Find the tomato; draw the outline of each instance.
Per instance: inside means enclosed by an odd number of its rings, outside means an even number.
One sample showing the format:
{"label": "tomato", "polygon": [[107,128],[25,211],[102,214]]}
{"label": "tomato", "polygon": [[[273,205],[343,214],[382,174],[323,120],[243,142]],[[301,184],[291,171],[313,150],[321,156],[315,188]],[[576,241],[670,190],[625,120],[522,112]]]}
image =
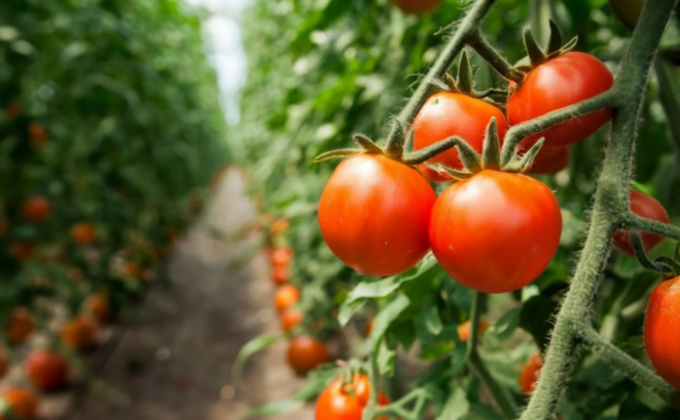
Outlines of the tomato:
{"label": "tomato", "polygon": [[[530,71],[519,86],[515,86],[509,97],[507,105],[507,114],[510,125],[516,125],[554,111],[577,103],[605,92],[611,88],[614,82],[612,74],[604,64],[592,55],[579,52],[567,52],[540,65]],[[593,133],[612,117],[612,109],[604,109],[556,125],[523,140],[523,147],[527,148],[545,136],[545,145],[551,147],[564,146],[581,141]]]}
{"label": "tomato", "polygon": [[534,354],[529,359],[522,367],[518,379],[519,387],[522,394],[528,395],[532,393],[536,385],[538,378],[538,374],[543,364],[540,354]]}
{"label": "tomato", "polygon": [[29,136],[30,140],[30,144],[32,148],[36,148],[40,147],[45,144],[45,142],[49,139],[49,135],[43,126],[37,123],[31,123],[28,127]]}
{"label": "tomato", "polygon": [[[452,136],[456,135],[462,138],[476,150],[481,153],[487,126],[491,118],[495,118],[497,123],[497,131],[501,142],[508,128],[506,119],[501,110],[486,102],[464,94],[448,92],[441,92],[433,95],[425,103],[413,121],[414,140],[413,147],[414,151],[424,148]],[[452,148],[427,161],[431,163],[441,163],[454,169],[462,169],[463,165],[460,160],[457,148]],[[421,172],[429,179],[433,181],[451,181],[450,176],[437,173],[424,165],[420,165]]]}
{"label": "tomato", "polygon": [[405,13],[410,14],[421,14],[433,11],[438,8],[441,4],[443,0],[392,0],[393,5],[394,4]]}
{"label": "tomato", "polygon": [[35,256],[35,246],[30,243],[22,241],[17,241],[10,244],[10,255],[15,259],[19,261],[25,261],[30,259]]}
{"label": "tomato", "polygon": [[647,354],[652,364],[659,375],[676,389],[680,390],[680,276],[676,278],[662,282],[653,291],[648,302],[644,325],[644,341]]}
{"label": "tomato", "polygon": [[284,219],[278,219],[271,223],[269,227],[269,231],[271,235],[276,236],[277,236],[281,235],[287,231],[289,227],[289,223],[288,220]]}
{"label": "tomato", "polygon": [[272,266],[288,266],[294,255],[294,252],[291,247],[285,246],[281,246],[279,247],[275,247],[269,250],[269,256]]}
{"label": "tomato", "polygon": [[526,173],[533,174],[553,174],[559,172],[568,166],[570,157],[570,152],[568,147],[558,147],[554,148],[548,147],[543,147],[536,156],[530,168]]}
{"label": "tomato", "polygon": [[91,320],[83,316],[79,316],[64,325],[61,330],[61,338],[63,343],[68,347],[75,350],[84,351],[91,349],[96,345],[99,333],[97,325]]}
{"label": "tomato", "polygon": [[[641,217],[665,223],[670,223],[670,218],[664,207],[656,200],[652,197],[637,190],[630,190],[630,205],[631,211]],[[613,240],[613,245],[618,249],[627,254],[633,256],[634,252],[630,232],[623,230],[619,230],[614,233]],[[640,236],[642,240],[645,251],[648,252],[665,239],[660,236],[645,232],[641,232]]]}
{"label": "tomato", "polygon": [[29,335],[33,332],[35,325],[33,317],[29,311],[24,308],[14,308],[11,314],[5,330],[8,339],[14,343],[23,343]]}
{"label": "tomato", "polygon": [[[32,392],[27,390],[12,387],[5,390],[2,395],[2,398],[12,414],[11,419],[20,420],[27,420],[34,419],[37,415],[37,407],[38,403],[36,395]],[[8,418],[0,414],[0,420],[5,420]]]}
{"label": "tomato", "polygon": [[92,294],[86,299],[85,304],[85,311],[94,317],[98,322],[105,323],[110,322],[112,318],[112,315],[110,310],[108,301],[104,295],[98,294]]}
{"label": "tomato", "polygon": [[[364,408],[369,402],[371,387],[369,379],[366,374],[354,374],[349,383],[343,384],[343,377],[338,378],[326,387],[317,400],[315,408],[315,420],[361,420]],[[378,405],[385,405],[389,404],[390,400],[383,392],[379,392],[378,397]],[[388,420],[388,417],[382,417],[377,420]]]}
{"label": "tomato", "polygon": [[80,245],[88,245],[94,242],[96,238],[96,231],[93,225],[85,222],[84,222],[74,224],[71,231],[71,233],[73,238],[76,243]]}
{"label": "tomato", "polygon": [[283,284],[289,281],[291,276],[289,270],[286,266],[273,266],[271,276],[274,283],[279,284]]}
{"label": "tomato", "polygon": [[132,278],[136,279],[140,279],[142,275],[142,271],[140,267],[137,263],[130,261],[125,264],[125,275]]}
{"label": "tomato", "polygon": [[427,232],[432,210],[436,197],[432,188],[421,174],[416,170],[384,156],[367,153],[363,153],[344,160],[337,167],[326,184],[319,203],[318,216],[321,232],[327,245],[339,259],[359,273],[377,276],[385,276],[400,273],[412,267],[427,253],[429,248]]}
{"label": "tomato", "polygon": [[609,3],[615,16],[619,19],[626,28],[632,31],[636,25],[642,10],[644,4],[644,0],[609,0]]}
{"label": "tomato", "polygon": [[289,284],[284,284],[277,289],[274,296],[274,303],[277,310],[281,312],[289,308],[294,305],[299,301],[300,297],[300,292],[298,288],[293,285]]}
{"label": "tomato", "polygon": [[25,219],[33,223],[43,223],[49,217],[51,206],[49,201],[45,197],[39,196],[34,196],[29,198],[24,202],[22,211]]}
{"label": "tomato", "polygon": [[298,336],[289,341],[287,352],[287,356],[288,362],[295,372],[299,374],[304,374],[329,361],[329,357],[328,350],[325,343],[321,341],[308,336]]}
{"label": "tomato", "polygon": [[0,348],[0,379],[4,377],[6,374],[9,368],[9,362],[6,356],[4,349]]}
{"label": "tomato", "polygon": [[50,350],[34,350],[26,357],[25,368],[26,376],[33,385],[44,391],[50,391],[58,389],[62,387],[66,384],[69,371],[68,365],[65,359],[60,355]]}
{"label": "tomato", "polygon": [[[458,325],[457,329],[460,340],[465,341],[470,338],[471,321],[466,321]],[[481,319],[479,326],[479,332],[482,333],[488,329],[489,325],[487,321]]]}
{"label": "tomato", "polygon": [[538,277],[549,264],[558,248],[562,225],[561,213],[558,202],[549,188],[536,179],[523,175],[490,170],[485,170],[469,178],[451,185],[439,197],[433,209],[430,233],[430,241],[434,255],[447,273],[456,281],[475,290],[487,293],[498,293],[514,291],[530,283]]}
{"label": "tomato", "polygon": [[301,324],[303,320],[303,313],[299,309],[293,308],[289,308],[282,312],[280,321],[282,330],[286,332],[290,332],[297,326]]}
{"label": "tomato", "polygon": [[366,336],[370,336],[373,330],[374,326],[375,318],[371,318],[367,323],[366,328]]}

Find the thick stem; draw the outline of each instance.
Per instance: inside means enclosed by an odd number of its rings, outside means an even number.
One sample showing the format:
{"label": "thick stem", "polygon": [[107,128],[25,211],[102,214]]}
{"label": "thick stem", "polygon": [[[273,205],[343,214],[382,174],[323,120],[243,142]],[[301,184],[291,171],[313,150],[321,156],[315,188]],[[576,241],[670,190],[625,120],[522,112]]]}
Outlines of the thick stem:
{"label": "thick stem", "polygon": [[524,73],[521,71],[513,67],[501,54],[497,52],[491,44],[484,38],[479,29],[478,29],[472,33],[468,39],[468,43],[472,48],[476,50],[479,55],[486,60],[491,67],[500,75],[506,79],[514,81],[518,83],[522,82],[524,78]]}
{"label": "thick stem", "polygon": [[680,240],[680,228],[676,226],[641,217],[638,215],[629,211],[623,221],[623,227],[631,229],[635,229],[673,239]]}
{"label": "thick stem", "polygon": [[[463,48],[468,37],[476,30],[483,18],[488,12],[493,4],[497,0],[477,0],[468,12],[463,20],[457,28],[439,56],[426,75],[423,77],[415,91],[397,118],[397,126],[400,124],[410,124],[418,111],[427,98],[430,93],[430,88],[433,81],[443,76],[454,60],[457,55]],[[391,150],[394,143],[399,141],[399,131],[396,127],[390,134],[387,141],[386,149]]]}

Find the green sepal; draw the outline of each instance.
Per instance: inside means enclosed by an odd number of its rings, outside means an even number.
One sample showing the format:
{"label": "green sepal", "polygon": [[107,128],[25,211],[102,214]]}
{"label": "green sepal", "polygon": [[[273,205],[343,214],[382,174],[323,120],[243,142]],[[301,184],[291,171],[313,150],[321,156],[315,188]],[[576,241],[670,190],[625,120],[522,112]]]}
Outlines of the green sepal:
{"label": "green sepal", "polygon": [[543,137],[536,142],[523,156],[517,159],[513,159],[510,163],[502,168],[504,171],[520,173],[524,173],[530,169],[533,163],[535,158],[542,148],[546,139]]}
{"label": "green sepal", "polygon": [[447,72],[444,77],[446,86],[447,86],[449,91],[453,92],[457,92],[458,91],[455,80],[451,74]]}
{"label": "green sepal", "polygon": [[453,136],[416,151],[409,154],[403,159],[404,164],[415,165],[420,164],[456,146],[456,145],[463,140],[457,136]]}
{"label": "green sepal", "polygon": [[337,149],[327,152],[323,153],[315,158],[312,162],[317,163],[325,161],[330,159],[341,158],[345,158],[353,156],[365,152],[364,150],[358,149]]}
{"label": "green sepal", "polygon": [[549,20],[550,30],[550,35],[546,51],[546,54],[549,56],[560,51],[562,47],[562,37],[561,32],[559,28],[555,22],[551,19]]}
{"label": "green sepal", "polygon": [[450,176],[456,180],[460,180],[465,179],[470,177],[474,174],[465,170],[464,171],[456,170],[440,163],[425,163],[424,165],[429,169],[440,174],[444,173]]}
{"label": "green sepal", "polygon": [[371,139],[364,135],[360,134],[355,134],[353,137],[353,141],[363,150],[371,153],[382,154],[383,150],[375,143]]}
{"label": "green sepal", "polygon": [[467,51],[464,49],[461,56],[458,69],[457,79],[457,89],[461,92],[470,95],[473,93],[473,81],[471,65]]}
{"label": "green sepal", "polygon": [[479,172],[482,168],[480,155],[478,154],[476,150],[465,141],[462,139],[457,142],[456,146],[459,152],[459,157],[465,168],[469,171],[473,173]]}
{"label": "green sepal", "polygon": [[500,141],[497,130],[497,122],[495,117],[492,117],[486,129],[485,137],[483,142],[482,161],[482,168],[496,170],[500,168]]}
{"label": "green sepal", "polygon": [[551,59],[568,52],[574,49],[576,46],[578,42],[578,36],[575,36],[571,39],[558,50],[552,53],[548,53],[548,59]]}
{"label": "green sepal", "polygon": [[479,92],[475,92],[475,97],[482,99],[487,99],[487,98],[499,103],[506,103],[508,96],[508,89],[500,89],[492,88]]}
{"label": "green sepal", "polygon": [[525,47],[532,67],[536,67],[542,64],[547,61],[547,57],[538,45],[532,34],[530,29],[526,28],[523,35]]}

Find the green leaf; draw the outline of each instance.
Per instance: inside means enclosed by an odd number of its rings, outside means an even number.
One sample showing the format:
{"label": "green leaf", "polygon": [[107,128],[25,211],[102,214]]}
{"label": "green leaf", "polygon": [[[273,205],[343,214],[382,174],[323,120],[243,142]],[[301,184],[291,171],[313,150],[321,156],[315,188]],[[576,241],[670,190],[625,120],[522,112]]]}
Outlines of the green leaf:
{"label": "green leaf", "polygon": [[380,346],[377,359],[379,371],[382,376],[392,377],[394,375],[395,367],[396,356],[396,352],[388,347],[386,342],[387,341],[383,340]]}
{"label": "green leaf", "polygon": [[542,64],[546,61],[546,57],[544,53],[538,45],[529,28],[526,28],[524,32],[524,42],[527,53],[532,67],[536,67]]}
{"label": "green leaf", "polygon": [[493,332],[499,340],[504,341],[512,337],[514,333],[520,324],[521,308],[518,307],[509,309],[493,326],[491,332]]}
{"label": "green leaf", "polygon": [[465,366],[468,358],[467,347],[464,343],[458,342],[455,346],[452,352],[451,357],[451,363],[450,370],[452,376],[460,372]]}
{"label": "green leaf", "polygon": [[373,328],[370,337],[374,341],[380,339],[385,333],[390,324],[400,316],[410,305],[410,301],[408,297],[402,294],[400,294],[379,312],[374,321]]}
{"label": "green leaf", "polygon": [[440,334],[442,330],[443,326],[439,313],[438,308],[434,305],[429,305],[425,304],[421,311],[416,317],[414,321],[417,331],[420,327],[425,330],[432,335],[436,336]]}
{"label": "green leaf", "polygon": [[267,348],[274,344],[282,338],[281,334],[276,336],[261,336],[255,338],[244,345],[239,352],[232,368],[232,376],[236,378],[240,377],[244,365],[248,358],[254,354]]}
{"label": "green leaf", "polygon": [[436,420],[451,420],[460,419],[470,411],[470,403],[467,399],[466,391],[459,386],[455,386],[451,392]]}
{"label": "green leaf", "polygon": [[342,327],[346,326],[352,317],[357,313],[364,307],[366,303],[366,299],[358,299],[354,300],[345,300],[340,306],[338,314],[338,322]]}

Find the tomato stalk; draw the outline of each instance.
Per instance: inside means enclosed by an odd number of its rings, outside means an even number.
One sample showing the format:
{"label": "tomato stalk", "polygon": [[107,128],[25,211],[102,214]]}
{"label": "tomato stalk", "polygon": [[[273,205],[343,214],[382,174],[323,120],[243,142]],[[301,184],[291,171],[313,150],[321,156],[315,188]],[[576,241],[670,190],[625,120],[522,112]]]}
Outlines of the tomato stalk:
{"label": "tomato stalk", "polygon": [[[422,413],[425,404],[430,397],[430,395],[424,388],[416,388],[399,400],[385,406],[378,408],[375,413],[375,417],[390,416],[404,420],[420,420],[422,417],[421,411]],[[405,407],[413,402],[414,400],[415,402],[412,409],[408,410]]]}
{"label": "tomato stalk", "polygon": [[504,78],[518,83],[522,82],[524,78],[524,73],[514,67],[499,53],[495,49],[483,36],[480,30],[478,29],[468,37],[467,42],[496,72]]}

